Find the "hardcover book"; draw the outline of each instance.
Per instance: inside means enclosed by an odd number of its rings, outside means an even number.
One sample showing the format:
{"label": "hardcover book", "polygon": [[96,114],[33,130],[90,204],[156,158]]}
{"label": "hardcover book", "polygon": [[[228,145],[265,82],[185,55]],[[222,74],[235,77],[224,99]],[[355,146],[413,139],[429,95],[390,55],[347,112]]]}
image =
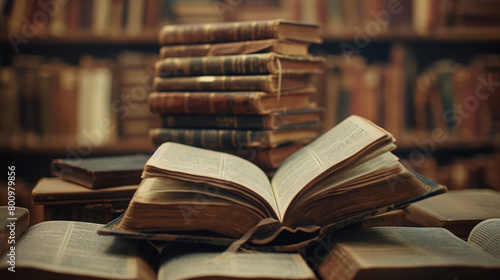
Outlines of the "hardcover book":
{"label": "hardcover book", "polygon": [[161,59],[155,63],[155,69],[157,76],[162,77],[189,76],[217,75],[251,75],[274,74],[319,74],[323,73],[323,68],[324,58],[309,56],[298,56],[284,55],[273,53],[259,53],[255,54],[245,54],[205,57],[191,57],[169,58]]}
{"label": "hardcover book", "polygon": [[[394,139],[391,134],[367,120],[357,116],[353,115],[292,155],[279,167],[271,182],[262,170],[246,160],[228,154],[170,142],[162,144],[146,164],[143,174],[143,180],[124,215],[99,231],[103,234],[119,234],[130,237],[171,240],[185,239],[186,233],[191,233],[191,240],[222,243],[243,237],[249,232],[252,237],[249,244],[268,245],[277,250],[288,250],[309,244],[319,236],[377,213],[382,213],[434,194],[445,192],[445,188],[407,170],[390,151],[395,148]],[[288,235],[288,239],[280,239],[282,247],[269,244],[280,236]],[[300,241],[290,239],[299,236]]]}
{"label": "hardcover book", "polygon": [[227,42],[266,39],[271,39],[290,40],[308,42],[321,43],[322,41],[319,35],[319,25],[315,24],[310,24],[280,19],[275,20],[259,21],[233,22],[210,23],[202,24],[190,24],[168,25],[163,27],[159,34],[159,45],[168,45],[200,43]]}
{"label": "hardcover book", "polygon": [[128,279],[133,280],[216,279],[284,279],[311,280],[317,279],[300,254],[268,253],[244,253],[240,252],[222,253],[220,247],[208,246],[196,246],[197,251],[187,250],[185,244],[170,244],[161,248],[146,242],[137,242],[113,236],[98,236],[96,232],[102,225],[93,223],[66,221],[49,221],[34,225],[16,243],[16,260],[13,268],[9,263],[9,256],[3,255],[0,259],[0,276],[4,279]]}
{"label": "hardcover book", "polygon": [[148,103],[151,111],[155,114],[190,114],[194,113],[199,114],[267,114],[278,111],[289,111],[307,108],[312,106],[310,99],[310,93],[314,91],[314,87],[290,92],[282,92],[279,94],[271,94],[264,92],[251,92],[247,91],[235,92],[153,92],[148,95]]}
{"label": "hardcover book", "polygon": [[93,158],[63,159],[54,159],[51,163],[51,172],[53,175],[89,188],[101,188],[125,185],[131,185],[138,184],[141,180],[140,175],[149,156],[144,154],[137,154],[133,155],[126,155],[103,157]]}
{"label": "hardcover book", "polygon": [[294,41],[285,41],[277,39],[268,39],[264,40],[254,40],[238,42],[217,43],[207,44],[168,45],[160,47],[160,58],[179,57],[199,57],[210,56],[229,55],[244,54],[268,52],[272,52],[289,55],[308,55],[308,49],[309,43]]}
{"label": "hardcover book", "polygon": [[406,208],[405,218],[406,224],[410,226],[431,227],[442,227],[447,229],[462,239],[466,240],[474,226],[486,219],[500,217],[500,195],[497,191],[486,189],[466,189],[464,190],[454,190],[439,196],[415,203]]}
{"label": "hardcover book", "polygon": [[158,147],[165,142],[173,142],[211,149],[232,149],[248,147],[269,148],[274,148],[278,146],[294,142],[309,142],[319,136],[321,126],[319,121],[313,123],[309,123],[290,125],[285,126],[281,129],[273,130],[256,130],[234,129],[194,129],[172,128],[163,128],[151,129],[149,134],[154,146]]}
{"label": "hardcover book", "polygon": [[321,261],[317,272],[322,279],[354,279],[358,280],[365,279],[497,279],[500,272],[500,262],[495,257],[456,237],[446,229],[436,228],[386,227],[375,227],[377,228],[342,231],[338,231],[329,236],[325,243],[330,245],[330,251],[325,254],[326,258]]}
{"label": "hardcover book", "polygon": [[307,109],[278,112],[273,112],[269,114],[227,114],[223,115],[219,114],[161,114],[162,128],[221,128],[244,129],[274,129],[272,130],[283,129],[289,125],[320,122],[321,118],[322,109],[313,107]]}
{"label": "hardcover book", "polygon": [[228,76],[199,76],[177,77],[155,77],[153,81],[153,91],[161,92],[164,91],[205,91],[209,91],[213,92],[218,91],[261,91],[269,93],[278,93],[282,91],[288,91],[312,88],[312,84],[310,75],[294,75],[284,74],[282,75],[270,74],[268,75],[250,75]]}

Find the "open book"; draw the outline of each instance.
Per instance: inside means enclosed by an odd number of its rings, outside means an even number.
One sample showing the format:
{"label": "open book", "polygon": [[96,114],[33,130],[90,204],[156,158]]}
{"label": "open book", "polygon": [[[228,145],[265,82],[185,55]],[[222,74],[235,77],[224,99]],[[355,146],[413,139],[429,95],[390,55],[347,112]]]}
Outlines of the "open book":
{"label": "open book", "polygon": [[0,256],[0,279],[127,279],[148,280],[159,279],[163,280],[184,279],[217,279],[223,277],[233,279],[316,279],[314,273],[299,254],[267,253],[220,253],[221,248],[196,246],[197,252],[186,251],[187,245],[182,247],[172,243],[160,249],[147,242],[137,242],[114,236],[98,236],[96,230],[103,225],[93,223],[66,221],[48,221],[34,225],[16,242],[14,259],[7,255]]}
{"label": "open book", "polygon": [[[317,271],[321,279],[336,280],[389,279],[483,279],[497,279],[500,274],[500,264],[499,259],[458,238],[446,229],[429,227],[422,228],[408,227],[374,227],[376,228],[337,231],[323,240],[321,249],[319,244],[308,249],[305,257],[311,264],[315,261],[319,263]],[[477,239],[483,239],[492,234],[485,231],[478,234]],[[319,251],[323,249],[329,250],[326,252]],[[317,257],[323,256],[324,260]]]}
{"label": "open book", "polygon": [[[146,164],[143,174],[143,180],[123,217],[98,232],[105,234],[122,234],[133,237],[140,237],[141,232],[143,238],[169,240],[176,239],[175,234],[182,236],[189,232],[198,236],[206,235],[206,231],[230,238],[240,238],[252,229],[256,231],[249,240],[255,244],[268,244],[281,234],[287,235],[306,234],[308,238],[328,232],[348,223],[360,220],[364,217],[391,210],[427,196],[446,191],[444,187],[420,178],[406,169],[390,151],[396,147],[392,135],[364,118],[351,116],[317,139],[291,155],[278,169],[271,182],[263,171],[247,160],[228,154],[169,142],[162,144]],[[284,244],[293,242],[287,239]]]}

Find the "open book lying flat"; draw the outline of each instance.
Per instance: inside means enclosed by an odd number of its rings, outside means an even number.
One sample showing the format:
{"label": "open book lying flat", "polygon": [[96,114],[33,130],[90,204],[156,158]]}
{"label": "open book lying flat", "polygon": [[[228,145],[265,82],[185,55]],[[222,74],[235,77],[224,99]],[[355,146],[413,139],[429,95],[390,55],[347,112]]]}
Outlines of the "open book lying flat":
{"label": "open book lying flat", "polygon": [[246,244],[251,247],[260,246],[277,250],[292,250],[315,241],[318,237],[351,223],[379,213],[383,213],[435,194],[445,192],[446,188],[406,169],[390,151],[397,147],[391,134],[367,120],[357,116],[351,116],[291,156],[280,166],[271,182],[262,170],[248,161],[229,154],[173,143],[163,143],[147,163],[142,176],[143,180],[124,215],[100,230],[99,234],[115,234],[136,238],[205,242],[224,244],[240,238],[260,223],[259,227]]}

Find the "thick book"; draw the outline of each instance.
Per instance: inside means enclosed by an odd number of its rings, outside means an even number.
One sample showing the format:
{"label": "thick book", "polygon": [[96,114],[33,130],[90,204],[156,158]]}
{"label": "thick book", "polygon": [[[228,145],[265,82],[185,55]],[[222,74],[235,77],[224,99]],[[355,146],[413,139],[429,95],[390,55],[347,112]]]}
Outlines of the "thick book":
{"label": "thick book", "polygon": [[50,178],[41,178],[32,190],[31,196],[33,204],[38,205],[48,205],[52,204],[56,205],[80,203],[88,203],[92,202],[97,203],[107,203],[117,201],[130,201],[138,187],[138,184],[134,185],[127,185],[96,189],[89,189],[89,188],[76,183],[71,182],[58,177],[54,177]]}
{"label": "thick book", "polygon": [[122,214],[123,214],[139,185],[129,185],[95,189],[91,189],[58,177],[41,178],[32,190],[31,195],[33,205],[43,205],[43,215],[45,221],[54,220],[65,220],[80,221],[100,223],[108,223]]}
{"label": "thick book", "polygon": [[138,184],[141,180],[140,175],[150,155],[140,154],[134,154],[132,155],[126,155],[102,157],[90,158],[78,158],[72,159],[64,158],[52,160],[50,168],[53,175],[89,188],[100,188]]}
{"label": "thick book", "polygon": [[15,255],[15,243],[24,233],[28,227],[30,219],[30,214],[28,209],[22,207],[10,206],[0,206],[0,255],[4,255],[4,251],[7,254],[12,254],[13,250]]}
{"label": "thick book", "polygon": [[310,24],[280,19],[275,20],[253,21],[192,24],[166,25],[159,31],[159,45],[169,45],[201,43],[228,42],[253,40],[272,39],[290,40],[317,43],[323,42],[319,36],[319,25],[315,24]]}
{"label": "thick book", "polygon": [[206,57],[192,57],[166,58],[158,60],[155,64],[155,72],[157,76],[162,77],[192,76],[215,75],[252,75],[275,74],[319,74],[323,73],[323,68],[324,58],[309,56],[301,56],[283,55],[275,53],[260,53],[256,54],[244,54]]}
{"label": "thick book", "polygon": [[180,114],[161,114],[162,128],[222,128],[245,129],[281,129],[288,125],[312,123],[321,121],[322,112],[321,108],[314,107],[306,109],[280,112],[274,112],[267,114]]}
{"label": "thick book", "polygon": [[166,142],[175,142],[203,148],[214,149],[254,147],[265,148],[272,148],[289,143],[296,142],[305,142],[310,141],[318,137],[321,129],[321,122],[308,123],[284,126],[282,129],[272,130],[257,130],[235,129],[196,129],[174,128],[154,128],[149,131],[149,136],[154,146],[157,147]]}
{"label": "thick book", "polygon": [[268,75],[250,75],[228,76],[210,76],[176,77],[155,77],[153,81],[153,91],[161,92],[176,91],[207,91],[211,92],[220,91],[261,91],[269,93],[277,93],[283,91],[306,89],[313,87],[310,75],[294,75],[284,74],[282,75],[270,74]]}
{"label": "thick book", "polygon": [[94,223],[67,221],[45,221],[32,226],[16,243],[15,260],[11,263],[8,255],[1,255],[0,274],[1,279],[128,279],[132,280],[219,279],[283,279],[312,280],[317,278],[300,254],[223,252],[220,247],[210,246],[196,246],[196,250],[189,250],[185,244],[169,244],[165,246],[154,245],[143,241],[135,241],[113,236],[98,236],[96,232],[102,225]]}
{"label": "thick book", "polygon": [[[317,271],[321,279],[351,280],[372,279],[497,279],[500,274],[500,263],[498,259],[456,237],[446,229],[438,228],[384,227],[343,231],[338,231],[327,237],[322,244],[330,250],[326,253],[317,253],[316,255],[326,256],[324,260],[316,259],[319,263]],[[313,251],[315,246],[311,246]]]}
{"label": "thick book", "polygon": [[242,92],[153,92],[148,95],[148,102],[150,111],[155,114],[267,114],[278,111],[288,111],[307,108],[312,106],[310,99],[310,94],[314,92],[314,88],[285,92],[279,94],[270,94],[262,91],[258,92],[240,91]]}
{"label": "thick book", "polygon": [[[124,215],[99,231],[103,234],[120,234],[131,237],[170,240],[183,239],[187,231],[199,242],[225,242],[229,239],[240,238],[256,229],[248,244],[268,245],[277,250],[288,250],[308,245],[322,235],[354,222],[407,205],[413,201],[446,191],[446,188],[406,169],[390,151],[396,147],[392,135],[364,118],[351,116],[289,157],[277,170],[271,181],[262,170],[250,162],[229,154],[170,142],[162,144],[147,163],[143,173],[143,180]],[[289,236],[280,240],[282,246],[269,244],[279,236]],[[218,234],[221,239],[215,239],[206,232]]]}
{"label": "thick book", "polygon": [[487,189],[467,189],[463,190],[453,190],[445,194],[412,204],[405,209],[405,223],[410,226],[431,227],[442,227],[447,229],[459,237],[465,240],[467,239],[472,229],[480,222],[487,219],[500,217],[500,193],[496,191]]}
{"label": "thick book", "polygon": [[253,40],[238,42],[215,43],[209,44],[196,44],[174,45],[168,45],[160,47],[160,59],[175,57],[199,57],[210,56],[231,55],[257,53],[272,52],[288,55],[308,55],[308,49],[309,43],[305,42],[278,40],[280,39],[267,39],[265,40]]}

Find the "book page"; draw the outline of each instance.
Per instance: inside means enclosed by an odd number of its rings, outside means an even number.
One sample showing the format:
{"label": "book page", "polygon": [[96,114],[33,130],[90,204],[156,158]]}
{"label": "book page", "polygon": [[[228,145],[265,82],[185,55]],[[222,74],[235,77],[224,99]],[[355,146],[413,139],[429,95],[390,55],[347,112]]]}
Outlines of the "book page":
{"label": "book page", "polygon": [[208,252],[187,254],[164,260],[160,267],[157,280],[192,279],[198,277],[218,277],[256,279],[315,279],[315,275],[299,254],[267,253],[228,253],[228,255],[223,255],[220,253],[209,253]]}
{"label": "book page", "polygon": [[[30,228],[16,244],[16,267],[31,267],[65,274],[90,275],[96,277],[124,279],[137,279],[138,273],[137,260],[135,256],[137,247],[132,242],[117,242],[121,239],[111,236],[98,236],[97,231],[102,225],[90,223],[62,221],[48,221],[37,224]],[[1,260],[2,265],[7,263],[5,254]]]}
{"label": "book page", "polygon": [[145,168],[153,167],[160,170],[158,173],[151,173],[145,172],[145,177],[150,177],[161,176],[161,172],[165,171],[169,173],[168,177],[191,181],[223,183],[229,182],[245,188],[262,197],[271,207],[278,218],[280,218],[278,207],[269,181],[265,173],[255,165],[250,162],[236,156],[228,154],[190,146],[171,142],[161,145],[155,153],[147,163]]}
{"label": "book page", "polygon": [[483,221],[476,225],[472,230],[468,238],[467,242],[487,252],[495,257],[500,259],[500,218],[491,218]]}
{"label": "book page", "polygon": [[308,184],[328,169],[334,168],[336,166],[358,154],[369,145],[384,137],[391,136],[386,132],[372,124],[368,121],[358,116],[351,116],[287,159],[278,170],[272,180],[272,186],[276,195],[281,212],[284,213],[294,197]]}

